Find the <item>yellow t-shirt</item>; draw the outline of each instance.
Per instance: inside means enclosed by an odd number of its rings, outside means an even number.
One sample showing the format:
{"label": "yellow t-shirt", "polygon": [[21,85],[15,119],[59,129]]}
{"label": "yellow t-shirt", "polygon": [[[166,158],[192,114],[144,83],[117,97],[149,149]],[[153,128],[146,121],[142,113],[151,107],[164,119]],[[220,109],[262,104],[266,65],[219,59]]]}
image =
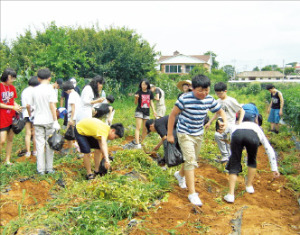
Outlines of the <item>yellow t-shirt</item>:
{"label": "yellow t-shirt", "polygon": [[84,118],[76,124],[76,128],[79,134],[82,135],[86,136],[90,136],[96,139],[101,139],[101,137],[105,137],[107,139],[110,130],[110,126],[106,124],[102,121],[96,118]]}

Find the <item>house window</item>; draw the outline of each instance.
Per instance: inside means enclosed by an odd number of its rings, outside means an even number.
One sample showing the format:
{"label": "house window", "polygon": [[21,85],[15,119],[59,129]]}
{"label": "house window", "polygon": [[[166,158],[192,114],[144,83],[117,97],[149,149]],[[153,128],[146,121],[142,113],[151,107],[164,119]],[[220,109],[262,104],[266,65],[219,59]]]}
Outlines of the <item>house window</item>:
{"label": "house window", "polygon": [[181,65],[165,65],[165,73],[181,73]]}
{"label": "house window", "polygon": [[196,66],[190,65],[186,65],[185,67],[185,69],[186,67],[185,72],[188,73]]}

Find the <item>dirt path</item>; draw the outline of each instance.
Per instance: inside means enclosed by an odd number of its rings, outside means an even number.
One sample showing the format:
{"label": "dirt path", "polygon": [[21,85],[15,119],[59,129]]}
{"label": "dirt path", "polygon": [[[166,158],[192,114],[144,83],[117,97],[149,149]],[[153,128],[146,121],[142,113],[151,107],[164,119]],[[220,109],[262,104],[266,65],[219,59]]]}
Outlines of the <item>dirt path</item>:
{"label": "dirt path", "polygon": [[[177,186],[169,195],[168,202],[162,202],[153,209],[148,212],[139,213],[135,219],[138,224],[129,230],[130,235],[151,234],[197,234],[201,232],[207,232],[210,234],[228,234],[232,233],[234,224],[232,220],[237,218],[235,224],[241,223],[240,230],[241,233],[237,233],[239,229],[236,225],[237,234],[300,234],[300,209],[294,192],[285,187],[286,181],[283,176],[273,181],[271,172],[266,173],[262,171],[257,173],[254,184],[255,193],[251,195],[245,192],[245,186],[244,179],[241,175],[238,180],[239,184],[236,190],[236,199],[234,204],[225,203],[222,199],[228,188],[227,174],[219,172],[217,169],[202,160],[196,172],[196,189],[204,205],[201,208],[192,206],[187,199],[188,193],[185,189],[181,189]],[[268,159],[261,146],[257,155],[258,162],[258,169],[263,169],[270,170],[269,166]],[[119,223],[126,228],[129,221],[123,221]]]}

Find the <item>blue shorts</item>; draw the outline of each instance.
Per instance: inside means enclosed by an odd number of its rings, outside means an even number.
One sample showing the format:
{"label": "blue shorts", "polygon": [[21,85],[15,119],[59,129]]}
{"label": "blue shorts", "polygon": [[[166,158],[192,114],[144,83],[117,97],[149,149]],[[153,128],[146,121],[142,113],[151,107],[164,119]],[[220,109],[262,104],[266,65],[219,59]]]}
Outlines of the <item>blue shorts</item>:
{"label": "blue shorts", "polygon": [[75,134],[75,136],[79,146],[80,150],[80,152],[86,154],[91,152],[91,149],[100,149],[100,147],[97,139],[94,138],[90,136],[85,136],[78,133],[76,127],[74,128]]}
{"label": "blue shorts", "polygon": [[268,119],[268,122],[273,123],[277,123],[275,124],[279,123],[280,119],[280,114],[279,116],[280,109],[271,109]]}

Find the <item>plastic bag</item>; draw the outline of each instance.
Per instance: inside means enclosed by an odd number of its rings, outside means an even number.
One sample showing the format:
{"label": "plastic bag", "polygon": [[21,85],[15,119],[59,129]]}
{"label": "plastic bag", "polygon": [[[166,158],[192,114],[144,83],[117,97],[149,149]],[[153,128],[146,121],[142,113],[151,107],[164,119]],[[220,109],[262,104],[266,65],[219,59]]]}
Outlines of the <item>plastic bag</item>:
{"label": "plastic bag", "polygon": [[75,135],[74,126],[69,126],[64,136],[65,139],[68,140],[75,140]]}
{"label": "plastic bag", "polygon": [[60,151],[62,149],[64,142],[64,137],[58,132],[60,131],[54,131],[52,135],[48,138],[48,143],[51,149],[58,151]]}
{"label": "plastic bag", "polygon": [[[99,170],[100,177],[101,176],[105,176],[103,175],[107,174],[107,169],[105,167],[105,158],[103,157],[100,163]],[[112,162],[113,161],[113,157],[110,156],[109,158]]]}
{"label": "plastic bag", "polygon": [[184,162],[183,160],[183,156],[181,152],[177,149],[176,145],[171,143],[166,140],[164,140],[164,149],[165,163],[169,166],[167,167],[172,167],[177,166]]}
{"label": "plastic bag", "polygon": [[25,127],[26,121],[26,120],[21,117],[17,112],[15,117],[13,117],[12,128],[12,129],[15,134],[19,134],[23,129]]}

